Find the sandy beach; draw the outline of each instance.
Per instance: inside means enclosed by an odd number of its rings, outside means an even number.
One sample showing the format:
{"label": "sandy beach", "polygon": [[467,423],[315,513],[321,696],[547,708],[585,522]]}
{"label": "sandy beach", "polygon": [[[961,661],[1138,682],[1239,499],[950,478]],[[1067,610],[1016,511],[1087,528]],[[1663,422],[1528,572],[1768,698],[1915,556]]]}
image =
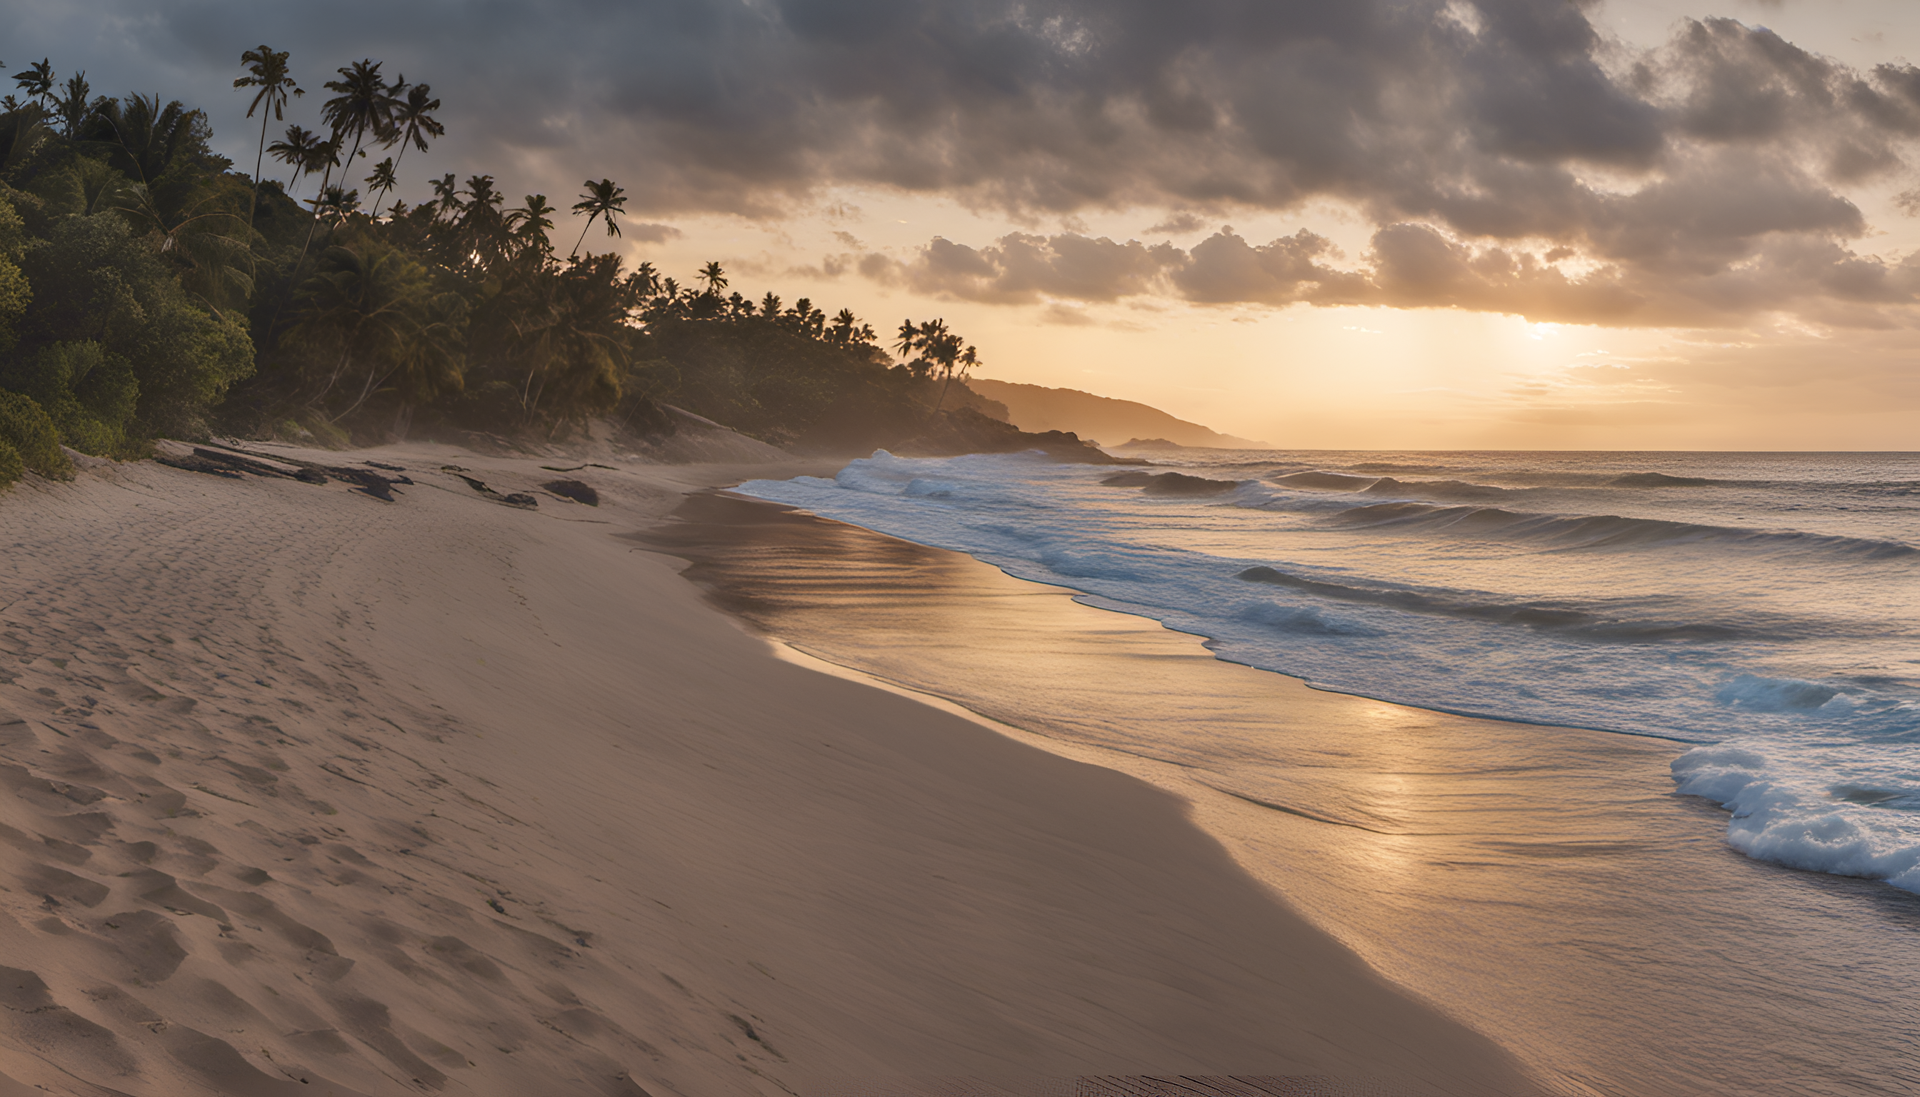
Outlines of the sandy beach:
{"label": "sandy beach", "polygon": [[[295,479],[215,476],[144,463],[85,469],[71,484],[29,480],[0,498],[0,751],[5,779],[0,1094],[911,1093],[906,1079],[987,1079],[1013,1093],[1092,1074],[1226,1074],[1352,1079],[1351,1092],[1483,1094],[1537,1092],[1512,1055],[1390,983],[1244,871],[1177,797],[1123,773],[1053,754],[911,699],[795,665],[705,601],[672,560],[624,535],[654,526],[692,490],[786,470],[702,465],[572,470],[600,494],[595,508],[540,490],[562,464],[411,445],[349,455],[404,469],[393,502]],[[340,464],[342,454],[272,452]]]}

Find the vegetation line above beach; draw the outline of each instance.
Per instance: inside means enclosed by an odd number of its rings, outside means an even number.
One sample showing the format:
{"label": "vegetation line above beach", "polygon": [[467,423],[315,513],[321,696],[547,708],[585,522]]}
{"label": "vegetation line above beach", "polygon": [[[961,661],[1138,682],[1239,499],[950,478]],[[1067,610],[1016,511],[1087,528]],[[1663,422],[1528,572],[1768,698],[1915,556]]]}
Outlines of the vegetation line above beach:
{"label": "vegetation line above beach", "polygon": [[713,261],[688,284],[591,246],[618,237],[627,195],[612,179],[589,179],[566,210],[536,193],[511,206],[491,175],[408,180],[404,161],[445,133],[444,107],[427,83],[387,77],[379,60],[346,64],[318,90],[317,131],[296,121],[308,95],[292,76],[289,54],[263,45],[242,55],[234,86],[260,127],[252,175],[213,151],[207,112],[154,94],[94,95],[86,72],[62,75],[45,59],[10,74],[16,89],[0,105],[0,485],[30,470],[57,477],[70,471],[61,447],[99,456],[138,457],[156,437],[198,438],[213,432],[347,445],[409,437],[564,441],[598,420],[641,434],[673,431],[667,401],[761,439],[804,452],[844,451],[939,436],[948,448],[1005,448],[1021,440],[1000,409],[964,386],[979,353],[941,320],[904,321],[887,341],[847,308],[832,314],[807,298],[745,297]]}

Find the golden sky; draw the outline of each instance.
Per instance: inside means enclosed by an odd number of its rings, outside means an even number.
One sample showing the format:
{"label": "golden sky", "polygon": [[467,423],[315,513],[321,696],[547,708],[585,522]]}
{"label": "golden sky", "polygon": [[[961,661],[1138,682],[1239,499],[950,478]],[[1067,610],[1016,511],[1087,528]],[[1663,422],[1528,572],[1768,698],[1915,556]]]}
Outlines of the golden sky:
{"label": "golden sky", "polygon": [[[1354,0],[1336,5],[1258,0],[652,0],[614,7],[583,0],[410,8],[348,0],[323,12],[210,0],[156,9],[124,0],[49,5],[3,0],[0,41],[70,69],[206,106],[223,150],[250,168],[255,137],[229,82],[240,51],[262,41],[292,51],[296,75],[316,94],[334,66],[368,56],[441,94],[448,138],[402,165],[402,196],[418,200],[438,173],[493,173],[511,195],[539,190],[568,205],[584,177],[612,176],[632,194],[623,238],[593,237],[688,283],[699,264],[719,259],[739,291],[851,307],[879,330],[938,315],[980,347],[984,375],[1143,401],[1224,431],[1297,447],[1903,449],[1920,447],[1920,257],[1920,68],[1920,4],[1882,0],[1593,0]],[[320,92],[294,108],[317,116]]]}

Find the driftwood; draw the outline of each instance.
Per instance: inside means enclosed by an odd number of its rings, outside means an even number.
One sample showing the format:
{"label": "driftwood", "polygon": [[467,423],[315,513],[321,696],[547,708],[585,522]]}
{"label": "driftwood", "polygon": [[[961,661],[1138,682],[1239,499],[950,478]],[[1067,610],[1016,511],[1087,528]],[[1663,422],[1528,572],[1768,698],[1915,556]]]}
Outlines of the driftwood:
{"label": "driftwood", "polygon": [[[413,481],[405,476],[388,476],[367,468],[331,466],[284,456],[255,453],[217,444],[211,447],[194,447],[189,456],[156,455],[156,460],[171,467],[240,479],[243,473],[320,484],[335,480],[351,485],[350,490],[389,502],[394,501],[392,492],[396,485],[412,485]],[[378,465],[394,472],[404,471],[400,466]]]}
{"label": "driftwood", "polygon": [[[527,509],[537,508],[538,502],[535,497],[522,493],[513,493],[504,496],[490,488],[485,482],[466,475],[462,472],[454,472],[457,477],[467,483],[470,488],[500,503]],[[442,471],[452,471],[455,466],[445,466]]]}

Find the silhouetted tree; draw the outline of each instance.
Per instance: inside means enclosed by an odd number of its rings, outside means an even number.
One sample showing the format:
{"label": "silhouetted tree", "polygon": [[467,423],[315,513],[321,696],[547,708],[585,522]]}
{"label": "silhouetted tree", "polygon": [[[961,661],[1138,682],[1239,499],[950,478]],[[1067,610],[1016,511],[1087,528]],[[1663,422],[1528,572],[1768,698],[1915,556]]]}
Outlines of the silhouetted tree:
{"label": "silhouetted tree", "polygon": [[604,218],[609,236],[621,235],[614,218],[621,214],[626,200],[623,189],[614,184],[610,179],[603,179],[597,182],[589,180],[584,183],[586,190],[581,196],[581,200],[572,206],[574,213],[588,213],[588,219],[572,254],[577,255],[580,247],[595,218]]}
{"label": "silhouetted tree", "polygon": [[[410,144],[424,153],[428,149],[430,140],[444,135],[445,127],[431,113],[441,109],[441,101],[433,97],[428,84],[405,85],[404,77],[395,89],[395,104],[392,110],[391,119],[401,151],[395,162],[395,171]],[[405,86],[405,98],[398,97],[398,89]],[[377,202],[373,214],[378,215]]]}
{"label": "silhouetted tree", "polygon": [[16,84],[27,97],[44,108],[50,106],[54,98],[55,76],[50,65],[50,59],[44,59],[35,63],[13,77]]}
{"label": "silhouetted tree", "polygon": [[[269,117],[274,121],[284,121],[284,109],[289,97],[303,96],[304,92],[292,79],[288,65],[290,52],[276,51],[264,44],[256,48],[243,52],[241,60],[248,74],[234,80],[234,88],[258,88],[249,106],[247,117],[251,118],[258,109],[262,114],[262,123],[254,177],[253,206],[257,206],[259,187],[266,148],[266,134]],[[251,230],[254,220],[254,209],[249,207],[248,225]]]}
{"label": "silhouetted tree", "polygon": [[321,158],[331,152],[328,143],[312,132],[298,125],[288,126],[285,138],[274,142],[266,147],[266,153],[291,166],[293,170],[287,189],[291,194],[302,175],[321,165]]}
{"label": "silhouetted tree", "polygon": [[55,112],[62,122],[64,135],[70,140],[77,140],[81,137],[85,124],[95,110],[104,102],[104,98],[89,98],[90,88],[85,76],[85,71],[78,72],[66,82],[65,93],[54,102]]}

